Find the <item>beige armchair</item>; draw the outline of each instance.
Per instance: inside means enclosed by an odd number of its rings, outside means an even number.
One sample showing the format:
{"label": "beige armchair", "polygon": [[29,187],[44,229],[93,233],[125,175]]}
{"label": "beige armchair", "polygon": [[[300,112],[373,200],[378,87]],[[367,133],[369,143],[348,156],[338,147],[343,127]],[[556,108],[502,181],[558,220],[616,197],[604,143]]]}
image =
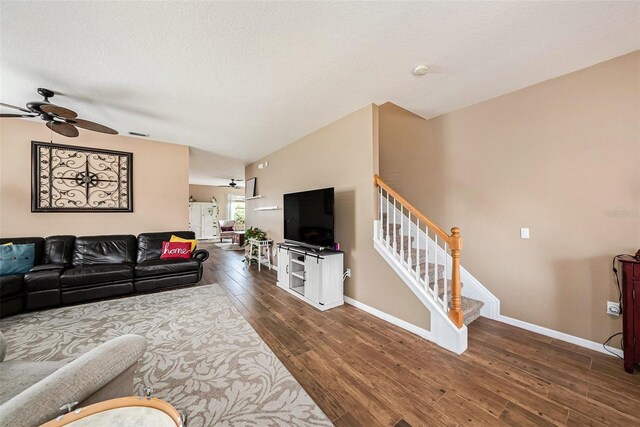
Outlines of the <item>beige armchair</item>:
{"label": "beige armchair", "polygon": [[[235,227],[235,220],[218,220],[219,231],[220,237],[220,241],[221,243],[223,238],[231,238],[233,233],[234,233]],[[223,227],[227,228],[231,227],[231,231],[223,231]]]}
{"label": "beige armchair", "polygon": [[123,335],[102,344],[68,363],[64,361],[4,361],[6,342],[0,331],[0,426],[36,426],[53,419],[61,413],[60,408],[64,405],[77,402],[79,407],[115,398],[133,395],[133,377],[139,361],[146,349],[146,342],[143,337],[136,335]]}

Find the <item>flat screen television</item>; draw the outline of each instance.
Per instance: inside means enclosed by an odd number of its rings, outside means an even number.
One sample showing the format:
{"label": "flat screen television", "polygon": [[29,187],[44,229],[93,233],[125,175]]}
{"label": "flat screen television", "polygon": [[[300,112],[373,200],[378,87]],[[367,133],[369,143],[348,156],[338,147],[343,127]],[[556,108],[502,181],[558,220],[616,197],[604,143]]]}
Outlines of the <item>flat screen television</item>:
{"label": "flat screen television", "polygon": [[334,237],[334,188],[321,189],[288,194],[284,194],[284,237],[287,242],[314,248],[332,248],[335,242]]}

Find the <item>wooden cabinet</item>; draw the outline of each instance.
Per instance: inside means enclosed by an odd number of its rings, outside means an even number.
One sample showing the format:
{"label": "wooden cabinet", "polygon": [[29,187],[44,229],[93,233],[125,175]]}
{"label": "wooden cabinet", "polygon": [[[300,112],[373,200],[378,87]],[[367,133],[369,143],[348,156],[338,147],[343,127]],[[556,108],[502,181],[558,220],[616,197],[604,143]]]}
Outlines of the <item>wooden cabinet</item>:
{"label": "wooden cabinet", "polygon": [[619,258],[622,265],[622,293],[623,315],[623,334],[624,356],[624,365],[627,372],[632,373],[635,364],[640,364],[640,260],[634,257],[628,256]]}
{"label": "wooden cabinet", "polygon": [[334,251],[313,251],[294,246],[279,244],[277,253],[278,257],[278,277],[277,282],[278,286],[317,308],[324,310],[344,304],[343,277],[343,253]]}
{"label": "wooden cabinet", "polygon": [[218,234],[218,223],[217,225],[218,215],[217,213],[218,209],[216,203],[192,202],[189,205],[189,229],[194,232],[197,239],[214,239]]}

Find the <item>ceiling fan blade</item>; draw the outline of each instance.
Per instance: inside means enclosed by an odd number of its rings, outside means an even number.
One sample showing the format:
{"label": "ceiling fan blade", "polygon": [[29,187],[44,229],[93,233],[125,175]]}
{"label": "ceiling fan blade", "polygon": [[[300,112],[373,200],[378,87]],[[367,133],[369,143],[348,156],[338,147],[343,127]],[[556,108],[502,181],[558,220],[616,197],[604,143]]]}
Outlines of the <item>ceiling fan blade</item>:
{"label": "ceiling fan blade", "polygon": [[72,119],[65,119],[66,122],[75,126],[78,127],[89,130],[108,134],[117,135],[118,133],[117,131],[106,126],[93,122],[86,120],[74,118]]}
{"label": "ceiling fan blade", "polygon": [[76,137],[79,135],[79,131],[71,124],[60,122],[50,121],[45,124],[48,128],[57,133],[67,137]]}
{"label": "ceiling fan blade", "polygon": [[36,115],[32,115],[16,114],[0,114],[0,118],[26,118],[37,117]]}
{"label": "ceiling fan blade", "polygon": [[28,113],[32,113],[33,112],[25,108],[19,107],[9,104],[4,103],[0,103],[0,106],[2,106],[10,108],[15,109]]}
{"label": "ceiling fan blade", "polygon": [[77,113],[70,109],[52,104],[43,104],[40,108],[43,112],[60,117],[64,118],[73,119],[77,117]]}

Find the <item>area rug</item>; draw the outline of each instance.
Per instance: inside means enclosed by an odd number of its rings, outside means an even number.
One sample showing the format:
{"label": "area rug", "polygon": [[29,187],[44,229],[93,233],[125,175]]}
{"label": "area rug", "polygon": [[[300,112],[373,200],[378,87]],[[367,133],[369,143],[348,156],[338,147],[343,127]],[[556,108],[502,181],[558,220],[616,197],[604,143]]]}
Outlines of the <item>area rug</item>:
{"label": "area rug", "polygon": [[225,292],[218,284],[130,297],[14,316],[0,321],[0,327],[8,342],[7,360],[57,360],[72,359],[105,341],[123,334],[138,334],[146,338],[148,346],[135,379],[135,391],[139,394],[144,386],[151,386],[154,391],[153,395],[170,403],[181,412],[187,412],[190,427],[221,425],[264,426],[268,425],[295,426],[327,426],[332,425],[325,415],[232,304]]}
{"label": "area rug", "polygon": [[246,248],[245,246],[239,246],[238,244],[234,243],[226,243],[222,242],[224,243],[215,243],[216,246],[226,251],[242,251],[244,252]]}

